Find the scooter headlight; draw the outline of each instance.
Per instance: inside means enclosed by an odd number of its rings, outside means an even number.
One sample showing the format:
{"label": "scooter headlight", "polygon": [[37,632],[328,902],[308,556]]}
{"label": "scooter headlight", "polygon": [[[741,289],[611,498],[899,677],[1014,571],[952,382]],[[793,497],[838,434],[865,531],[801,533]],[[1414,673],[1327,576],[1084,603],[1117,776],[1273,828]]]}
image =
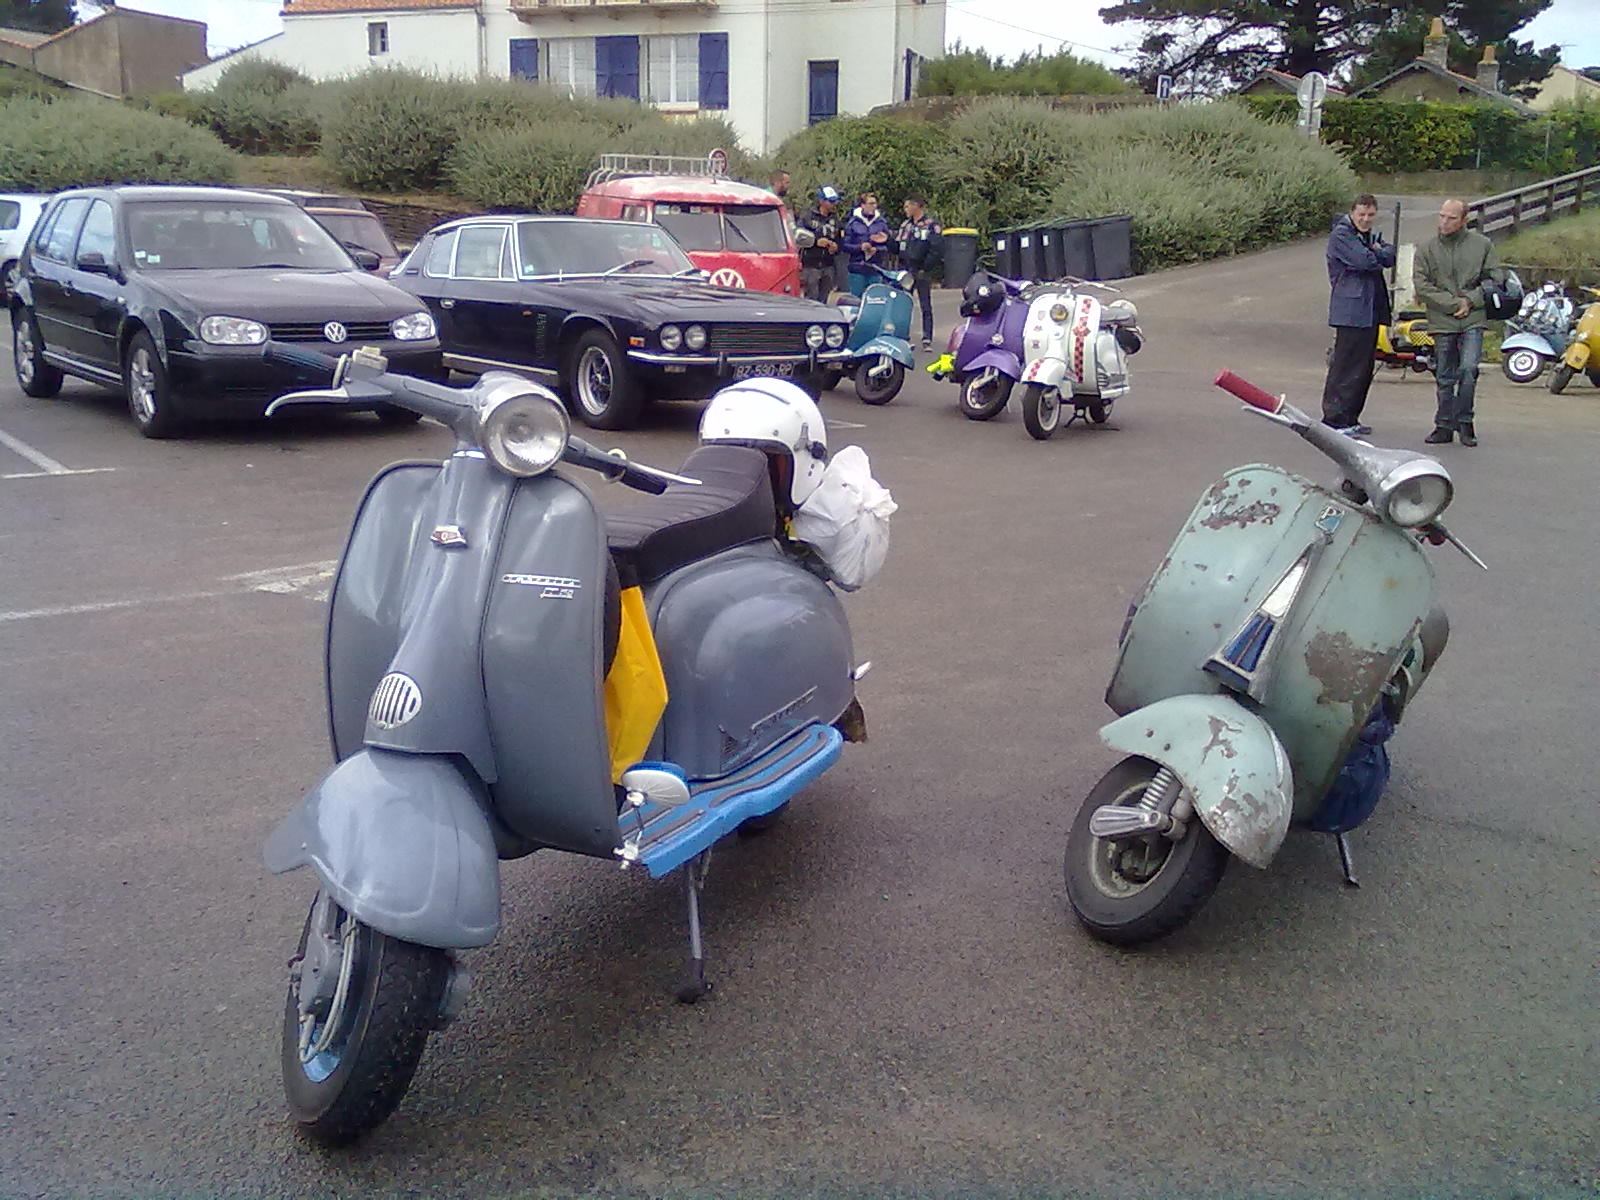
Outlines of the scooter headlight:
{"label": "scooter headlight", "polygon": [[1049,310],[1049,316],[1052,321],[1059,324],[1064,324],[1068,321],[1070,314],[1068,307],[1060,303],[1055,303]]}
{"label": "scooter headlight", "polygon": [[809,349],[814,350],[820,349],[824,344],[826,336],[824,328],[820,325],[810,325],[805,332],[805,342]]}
{"label": "scooter headlight", "polygon": [[1380,486],[1380,510],[1391,523],[1404,527],[1413,528],[1427,524],[1437,518],[1453,499],[1453,482],[1440,465],[1424,462],[1412,462],[1404,465],[1390,474]]}
{"label": "scooter headlight", "polygon": [[843,345],[846,339],[846,328],[841,325],[828,325],[826,333],[826,343],[829,348],[837,348]]}
{"label": "scooter headlight", "polygon": [[705,327],[698,325],[689,325],[684,332],[684,343],[691,351],[700,351],[706,347],[708,339]]}
{"label": "scooter headlight", "polygon": [[509,374],[489,373],[478,384],[477,429],[479,444],[494,464],[511,475],[534,476],[548,471],[559,461],[567,446],[570,424],[565,410],[556,395],[545,387]]}

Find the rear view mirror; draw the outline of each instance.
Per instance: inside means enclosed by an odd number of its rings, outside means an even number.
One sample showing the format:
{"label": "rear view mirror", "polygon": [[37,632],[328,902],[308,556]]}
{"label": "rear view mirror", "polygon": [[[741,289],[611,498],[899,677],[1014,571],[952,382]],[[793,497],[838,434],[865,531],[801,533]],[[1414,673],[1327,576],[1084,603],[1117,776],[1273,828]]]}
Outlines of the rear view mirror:
{"label": "rear view mirror", "polygon": [[95,251],[90,251],[79,255],[76,261],[77,269],[90,273],[110,276],[113,272],[113,268],[102,253]]}
{"label": "rear view mirror", "polygon": [[381,263],[381,256],[372,250],[350,243],[345,243],[346,248],[358,267],[367,271],[377,270]]}

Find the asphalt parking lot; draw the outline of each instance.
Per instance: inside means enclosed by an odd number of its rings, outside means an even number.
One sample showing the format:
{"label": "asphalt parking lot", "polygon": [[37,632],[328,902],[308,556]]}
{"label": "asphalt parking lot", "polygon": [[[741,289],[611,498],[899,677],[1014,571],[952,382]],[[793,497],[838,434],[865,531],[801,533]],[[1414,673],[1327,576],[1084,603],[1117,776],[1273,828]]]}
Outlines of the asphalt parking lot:
{"label": "asphalt parking lot", "polygon": [[[1201,491],[1227,467],[1263,459],[1323,477],[1320,457],[1209,386],[1222,366],[1315,408],[1326,336],[1320,242],[1128,281],[1149,338],[1109,431],[1073,427],[1035,444],[1015,411],[982,425],[961,418],[953,389],[919,374],[889,407],[862,407],[846,387],[824,399],[831,445],[861,444],[900,506],[885,571],[848,600],[870,733],[771,833],[718,851],[704,903],[714,996],[692,1009],[670,999],[685,940],[679,886],[548,853],[507,866],[503,936],[471,957],[475,991],[462,1019],[434,1038],[401,1111],[357,1149],[334,1155],[302,1144],[284,1118],[276,1065],[284,967],[313,887],[307,875],[266,875],[260,841],[327,765],[319,651],[328,576],[366,479],[385,462],[447,451],[440,428],[383,429],[367,416],[307,415],[162,443],[137,438],[116,398],[70,382],[61,401],[32,401],[0,380],[0,815],[0,904],[6,969],[0,988],[0,1197],[1585,1197],[1600,1194],[1596,1130],[1597,634],[1594,508],[1600,393],[1580,382],[1560,398],[1483,373],[1477,450],[1443,447],[1459,490],[1448,524],[1491,565],[1485,574],[1448,547],[1433,556],[1454,629],[1449,652],[1395,739],[1392,791],[1353,840],[1361,889],[1343,886],[1331,838],[1295,834],[1268,872],[1235,865],[1201,916],[1162,945],[1127,953],[1092,942],[1072,922],[1060,878],[1064,831],[1083,794],[1117,758],[1096,739],[1121,618]],[[1379,444],[1419,445],[1433,411],[1429,382],[1383,374],[1367,411]],[[668,405],[640,430],[603,439],[654,465],[676,466],[694,443],[695,409]]]}

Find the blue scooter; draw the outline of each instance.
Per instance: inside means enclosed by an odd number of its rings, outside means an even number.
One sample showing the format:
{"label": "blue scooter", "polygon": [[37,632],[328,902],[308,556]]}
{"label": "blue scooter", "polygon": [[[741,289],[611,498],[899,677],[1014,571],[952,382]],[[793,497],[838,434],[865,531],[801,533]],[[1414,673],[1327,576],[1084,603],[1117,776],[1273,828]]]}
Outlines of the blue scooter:
{"label": "blue scooter", "polygon": [[890,271],[872,265],[877,277],[864,290],[857,303],[839,305],[851,322],[849,339],[846,346],[851,355],[843,372],[853,378],[857,395],[863,403],[876,406],[889,403],[901,391],[907,370],[914,368],[915,361],[909,338],[913,314],[913,303],[909,289],[913,278],[909,271]]}

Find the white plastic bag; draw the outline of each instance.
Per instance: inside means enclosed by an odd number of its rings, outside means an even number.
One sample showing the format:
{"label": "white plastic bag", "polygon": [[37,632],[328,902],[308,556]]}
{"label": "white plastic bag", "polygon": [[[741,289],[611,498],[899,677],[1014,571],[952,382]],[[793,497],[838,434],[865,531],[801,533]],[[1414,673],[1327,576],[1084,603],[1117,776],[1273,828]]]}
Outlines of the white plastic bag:
{"label": "white plastic bag", "polygon": [[797,510],[792,526],[792,537],[813,547],[827,565],[834,582],[847,591],[857,590],[879,570],[887,554],[889,539],[889,519],[897,507],[890,493],[872,477],[868,457],[859,446],[846,446],[831,458],[815,491]]}

